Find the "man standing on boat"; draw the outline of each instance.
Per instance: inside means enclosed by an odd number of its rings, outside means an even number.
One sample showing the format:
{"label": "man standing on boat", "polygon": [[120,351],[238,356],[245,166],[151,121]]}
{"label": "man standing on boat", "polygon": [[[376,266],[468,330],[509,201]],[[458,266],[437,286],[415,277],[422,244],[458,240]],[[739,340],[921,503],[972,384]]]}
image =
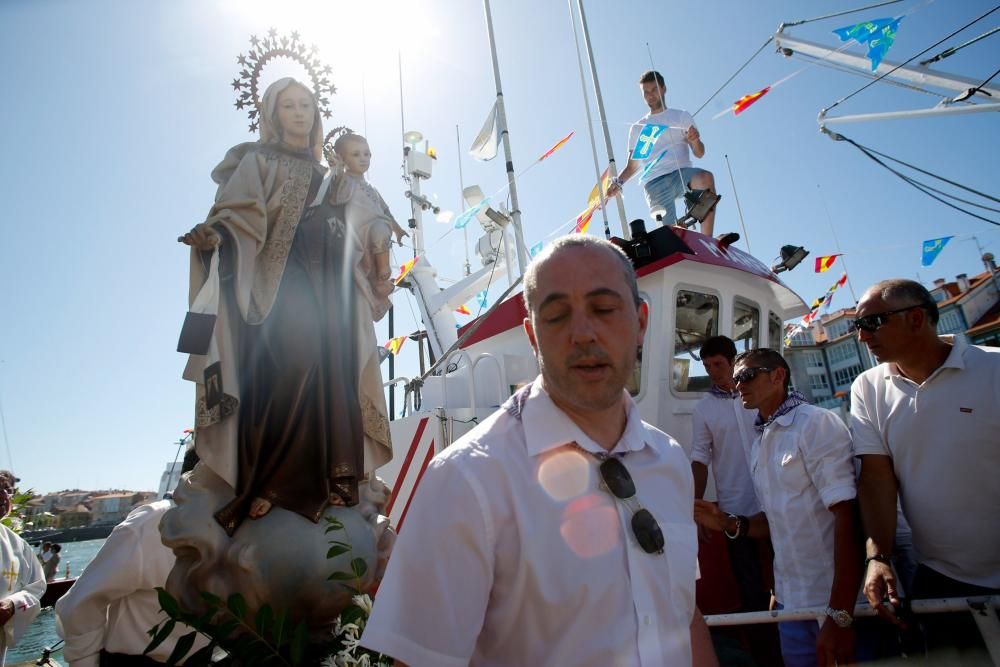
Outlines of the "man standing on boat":
{"label": "man standing on boat", "polygon": [[[667,108],[665,104],[666,87],[661,73],[652,70],[644,73],[639,82],[644,99],[650,111],[630,128],[628,144],[629,159],[625,168],[608,189],[608,197],[613,197],[620,193],[623,184],[639,171],[650,212],[663,210],[662,224],[667,226],[676,224],[675,200],[683,196],[688,189],[708,191],[705,196],[714,196],[716,192],[713,173],[692,166],[688,151],[698,158],[705,156],[705,146],[691,116],[687,111]],[[709,236],[713,236],[715,212],[714,204],[701,221],[701,232]],[[650,169],[645,168],[655,162]]]}
{"label": "man standing on boat", "polygon": [[[861,462],[859,498],[867,541],[865,596],[880,614],[891,617],[899,598],[893,567],[897,498],[911,530],[918,563],[910,598],[942,598],[1000,594],[1000,542],[996,511],[1000,504],[1000,446],[1000,350],[969,345],[962,336],[937,336],[938,306],[927,290],[915,281],[898,279],[880,282],[870,288],[860,300],[852,326],[880,364],[859,376],[852,385],[851,420],[855,451]],[[930,650],[951,645],[970,652],[959,659],[964,663],[982,654],[982,639],[969,613],[922,616]]]}
{"label": "man standing on boat", "polygon": [[[41,564],[30,545],[23,539],[4,525],[0,524],[0,657],[0,665],[4,664],[7,647],[14,647],[40,611],[40,599],[45,592],[46,586]],[[0,474],[0,518],[9,514],[12,508],[11,501],[17,480],[10,471],[2,470]]]}
{"label": "man standing on boat", "polygon": [[696,500],[695,517],[699,523],[730,534],[760,537],[770,534],[775,553],[775,590],[778,607],[790,609],[825,607],[827,616],[821,627],[815,620],[779,622],[781,650],[786,667],[803,667],[853,663],[855,655],[853,612],[861,581],[860,547],[856,538],[855,506],[856,486],[850,435],[846,426],[834,413],[809,404],[796,391],[790,391],[790,369],[781,354],[763,347],[736,356],[734,380],[745,407],[758,410],[750,462],[752,478],[764,512],[748,517],[727,515],[711,503]]}
{"label": "man standing on boat", "polygon": [[[703,499],[706,491],[709,469],[711,465],[719,509],[731,517],[749,517],[761,512],[748,465],[755,435],[754,424],[758,411],[743,406],[733,380],[734,360],[738,352],[734,341],[726,336],[715,336],[706,340],[698,353],[712,383],[709,393],[695,405],[692,417],[691,465],[696,499]],[[740,612],[764,611],[768,609],[771,589],[764,579],[765,566],[770,570],[770,559],[766,555],[771,549],[769,539],[741,535],[737,532],[724,533],[732,572],[736,581],[741,603]],[[757,664],[773,664],[777,662],[778,644],[774,626],[764,624],[751,626],[746,629],[752,652]]]}
{"label": "man standing on boat", "polygon": [[625,389],[646,330],[648,310],[639,298],[635,273],[629,260],[614,244],[575,234],[553,242],[531,264],[524,275],[525,327],[542,373],[470,433],[436,456],[423,475],[393,553],[360,644],[415,667],[482,665],[567,665],[597,667],[613,665],[717,665],[706,627],[694,600],[697,540],[691,513],[693,482],[685,452],[675,440],[642,421],[637,407]]}

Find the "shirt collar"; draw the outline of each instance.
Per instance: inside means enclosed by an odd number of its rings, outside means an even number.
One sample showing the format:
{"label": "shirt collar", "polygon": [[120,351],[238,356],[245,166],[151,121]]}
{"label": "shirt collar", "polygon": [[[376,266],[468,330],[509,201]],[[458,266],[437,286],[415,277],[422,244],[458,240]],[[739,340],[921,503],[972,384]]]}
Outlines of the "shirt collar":
{"label": "shirt collar", "polygon": [[[937,337],[943,342],[951,345],[952,348],[942,365],[932,373],[925,382],[936,376],[942,369],[946,368],[965,369],[964,355],[969,346],[964,336],[954,335],[942,335]],[[885,379],[895,376],[900,378],[907,379],[900,372],[897,365],[893,362],[883,364]]]}
{"label": "shirt collar", "polygon": [[763,433],[766,428],[772,423],[776,422],[783,426],[789,425],[794,418],[793,410],[798,406],[809,403],[804,396],[796,390],[792,390],[774,413],[765,421],[759,413],[755,421],[754,427],[757,433]]}
{"label": "shirt collar", "polygon": [[[556,406],[542,385],[541,375],[532,384],[520,409],[520,415],[524,428],[527,453],[532,457],[574,442],[580,447],[593,454],[608,454],[606,450],[588,436],[572,421],[568,415]],[[637,407],[629,394],[623,389],[626,414],[626,425],[621,437],[612,450],[611,454],[622,454],[640,450],[646,446],[646,431]]]}
{"label": "shirt collar", "polygon": [[738,390],[727,391],[713,384],[709,391],[712,396],[725,399],[734,399],[740,396]]}

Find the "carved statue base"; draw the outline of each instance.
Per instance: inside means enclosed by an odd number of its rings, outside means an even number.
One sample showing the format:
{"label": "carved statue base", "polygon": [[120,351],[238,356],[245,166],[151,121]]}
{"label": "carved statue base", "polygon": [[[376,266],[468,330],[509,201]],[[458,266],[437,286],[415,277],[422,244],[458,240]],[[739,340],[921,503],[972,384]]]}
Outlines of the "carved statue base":
{"label": "carved statue base", "polygon": [[[299,515],[275,506],[264,518],[244,521],[231,539],[213,517],[214,512],[234,497],[232,488],[203,463],[190,472],[184,476],[173,496],[177,506],[166,513],[160,527],[163,543],[174,551],[177,560],[165,587],[187,611],[202,613],[206,608],[199,592],[208,592],[225,599],[235,592],[243,596],[250,616],[266,603],[276,611],[287,608],[292,621],[304,621],[313,633],[327,632],[358,590],[367,592],[382,576],[395,536],[383,512],[390,490],[377,478],[360,486],[361,504],[351,508],[329,507],[317,525]],[[362,576],[348,580],[329,579],[334,572],[352,573],[351,560],[362,558],[367,566]],[[332,540],[352,545],[350,551],[327,559]],[[344,529],[327,531],[330,524],[325,517],[336,518]]]}

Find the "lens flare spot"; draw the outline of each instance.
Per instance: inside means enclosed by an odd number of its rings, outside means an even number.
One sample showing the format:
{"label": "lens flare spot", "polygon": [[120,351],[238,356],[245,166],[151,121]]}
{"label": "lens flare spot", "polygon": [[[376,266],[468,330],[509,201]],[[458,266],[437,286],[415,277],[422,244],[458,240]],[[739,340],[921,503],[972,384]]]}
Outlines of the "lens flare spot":
{"label": "lens flare spot", "polygon": [[582,495],[586,492],[590,484],[592,468],[583,454],[573,449],[563,449],[554,451],[544,455],[538,467],[537,474],[538,482],[550,497],[557,501],[567,501]]}
{"label": "lens flare spot", "polygon": [[560,533],[568,547],[580,558],[593,558],[605,554],[618,545],[622,537],[619,514],[610,495],[595,492],[580,497],[568,504],[563,513]]}

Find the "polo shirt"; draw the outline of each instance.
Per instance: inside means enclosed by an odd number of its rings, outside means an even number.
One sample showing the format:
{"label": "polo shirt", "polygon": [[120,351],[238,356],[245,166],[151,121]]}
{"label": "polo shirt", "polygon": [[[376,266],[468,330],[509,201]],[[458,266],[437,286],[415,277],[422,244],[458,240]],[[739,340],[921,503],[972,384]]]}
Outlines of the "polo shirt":
{"label": "polo shirt", "polygon": [[1000,349],[971,346],[962,337],[942,336],[953,348],[943,364],[920,385],[901,375],[895,363],[884,363],[861,374],[852,385],[851,424],[856,455],[890,455],[899,486],[900,505],[912,531],[913,544],[919,562],[953,579],[988,588],[1000,588],[1000,451]]}
{"label": "polo shirt", "polygon": [[711,464],[719,507],[725,512],[739,515],[750,516],[761,512],[750,474],[749,462],[751,447],[756,434],[753,427],[758,411],[744,408],[737,394],[733,397],[725,397],[709,394],[697,403],[692,414],[692,437],[691,460],[707,466]]}
{"label": "polo shirt", "polygon": [[834,578],[834,515],[828,509],[837,503],[856,498],[856,487],[850,434],[846,425],[833,412],[804,403],[774,420],[755,439],[751,453],[751,472],[758,498],[766,515],[775,554],[774,571],[777,600],[787,608],[820,606],[828,603]]}
{"label": "polo shirt", "polygon": [[527,391],[515,395],[501,409],[432,460],[415,493],[404,530],[399,534],[360,644],[416,667],[546,665],[646,667],[691,664],[690,627],[694,611],[697,540],[692,514],[693,482],[686,454],[676,441],[643,421],[626,391],[627,426],[611,454],[619,455],[635,482],[637,499],[657,519],[666,541],[664,554],[647,554],[639,547],[630,529],[631,511],[599,486],[598,460],[586,452],[601,454],[606,451],[584,434],[553,402],[536,379]]}

